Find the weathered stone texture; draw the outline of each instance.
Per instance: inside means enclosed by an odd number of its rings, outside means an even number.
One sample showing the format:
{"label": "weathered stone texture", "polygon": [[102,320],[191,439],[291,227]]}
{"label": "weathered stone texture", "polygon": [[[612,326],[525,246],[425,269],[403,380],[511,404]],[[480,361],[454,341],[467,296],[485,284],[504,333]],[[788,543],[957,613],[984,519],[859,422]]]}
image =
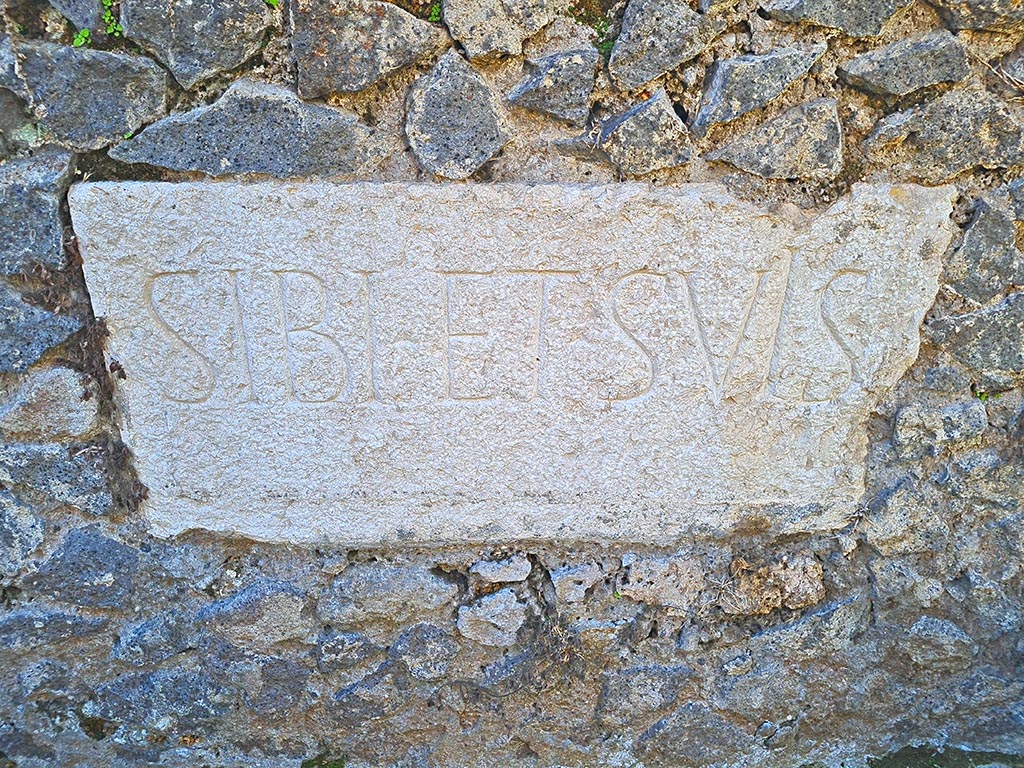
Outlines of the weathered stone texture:
{"label": "weathered stone texture", "polygon": [[747,55],[716,62],[708,74],[701,105],[692,126],[696,133],[702,134],[715,124],[731,121],[752,110],[762,107],[778,96],[792,83],[807,72],[826,50],[825,44],[818,44],[808,49],[792,48],[781,48],[764,55]]}
{"label": "weathered stone texture", "polygon": [[0,433],[9,438],[35,440],[45,440],[84,437],[93,430],[97,422],[99,401],[94,390],[87,389],[78,373],[62,366],[31,372],[10,399],[0,404]]}
{"label": "weathered stone texture", "polygon": [[47,0],[50,4],[74,25],[76,29],[90,28],[91,33],[105,34],[101,21],[103,4],[89,0]]}
{"label": "weathered stone texture", "polygon": [[590,112],[591,95],[595,85],[595,73],[599,60],[599,55],[596,49],[556,53],[530,63],[531,72],[509,92],[508,100],[515,105],[553,116],[578,126],[585,124]]}
{"label": "weathered stone texture", "polygon": [[773,18],[793,22],[805,21],[827,27],[839,29],[849,35],[856,37],[872,37],[880,34],[886,21],[899,11],[911,4],[909,0],[858,0],[854,3],[847,0],[769,0],[761,6]]}
{"label": "weathered stone texture", "polygon": [[[72,188],[71,203],[96,311],[107,318],[113,354],[130,365],[123,388],[133,415],[126,432],[153,498],[149,518],[167,534],[198,525],[270,538],[452,541],[482,536],[604,538],[626,535],[660,539],[692,526],[720,528],[723,502],[740,510],[782,505],[776,524],[787,529],[835,525],[862,493],[863,417],[918,352],[917,327],[937,288],[940,254],[949,239],[950,188],[861,186],[822,215],[786,220],[738,201],[714,185],[656,189],[634,184],[594,188],[426,185],[98,185]],[[313,403],[335,425],[314,453],[262,452],[264,441],[306,446],[311,425],[300,413]],[[668,469],[675,506],[647,495],[651,473]],[[526,466],[539,473],[530,485],[543,504],[520,497],[516,479]],[[429,223],[400,232],[387,222],[408,221],[426,204],[434,213]],[[544,298],[543,354],[535,346],[539,289]],[[218,506],[209,507],[172,477],[186,477]],[[617,519],[587,512],[608,505],[631,510]],[[253,504],[251,487],[277,488],[272,497]],[[609,228],[606,222],[624,214],[634,222],[630,229]],[[495,219],[520,223],[505,233],[483,224]],[[401,490],[410,471],[416,475],[416,494]],[[171,245],[159,238],[170,225],[180,234]],[[152,205],[162,211],[160,230],[151,229]],[[711,432],[695,413],[716,414]],[[523,407],[542,390],[545,407]],[[446,500],[445,513],[437,515],[433,494]],[[572,270],[572,282],[545,276]],[[491,312],[513,307],[502,322]],[[367,347],[367,310],[374,320]],[[443,460],[432,448],[446,443]]]}
{"label": "weathered stone texture", "polygon": [[521,54],[523,42],[553,21],[557,14],[566,7],[564,0],[517,0],[510,2],[503,0],[443,0],[442,11],[444,22],[453,37],[462,45],[470,59],[496,57]]}
{"label": "weathered stone texture", "polygon": [[0,166],[0,273],[6,275],[28,271],[35,263],[51,269],[59,269],[65,266],[66,260],[63,245],[63,221],[60,214],[60,204],[69,184],[74,165],[72,155],[64,150],[44,148],[31,157],[10,160]]}
{"label": "weathered stone texture", "polygon": [[499,99],[478,72],[455,51],[448,51],[430,73],[416,82],[408,93],[405,132],[413,152],[419,162],[427,171],[449,179],[461,179],[470,176],[512,139]]}
{"label": "weathered stone texture", "polygon": [[27,85],[39,121],[61,144],[79,151],[95,150],[118,141],[144,124],[163,116],[166,110],[167,76],[158,65],[144,57],[106,51],[76,48],[43,42],[22,42],[15,48],[21,60],[21,73]]}
{"label": "weathered stone texture", "polygon": [[954,253],[946,266],[944,278],[958,293],[980,304],[984,304],[1001,297],[1007,289],[1013,286],[1024,286],[1024,256],[1016,246],[1016,230],[1014,220],[1009,213],[983,200],[978,203],[971,220],[965,230],[962,244]]}
{"label": "weathered stone texture", "polygon": [[725,24],[720,18],[698,14],[683,3],[660,0],[631,0],[626,8],[621,31],[611,52],[608,69],[613,82],[624,91],[638,88],[695,57],[708,47],[716,36],[724,30]]}
{"label": "weathered stone texture", "polygon": [[989,372],[1003,372],[1018,375],[1024,372],[1024,293],[1013,293],[1001,302],[967,314],[945,317],[936,320],[929,325],[929,332],[935,342],[976,371]]}
{"label": "weathered stone texture", "polygon": [[63,342],[84,326],[79,319],[67,315],[57,314],[27,303],[21,294],[4,284],[0,284],[0,371],[5,372],[26,370],[53,347]]}
{"label": "weathered stone texture", "polygon": [[693,155],[692,138],[684,123],[676,113],[673,104],[663,89],[659,89],[653,96],[624,113],[613,118],[602,126],[598,145],[611,162],[624,174],[639,176],[686,163]]}
{"label": "weathered stone texture", "polygon": [[58,601],[86,607],[124,607],[131,598],[139,559],[138,551],[106,536],[91,528],[73,530],[67,534],[60,549],[43,562],[36,572],[24,580],[25,588]]}
{"label": "weathered stone texture", "polygon": [[369,87],[395,71],[427,59],[447,47],[448,39],[441,28],[420,20],[389,2],[370,0],[298,0],[291,7],[293,29],[292,48],[298,70],[298,92],[304,98],[319,98],[333,93],[356,92]]}
{"label": "weathered stone texture", "polygon": [[10,577],[18,573],[29,554],[43,542],[44,528],[42,520],[33,513],[32,509],[6,490],[0,490],[0,573],[5,577]]}
{"label": "weathered stone texture", "polygon": [[102,451],[91,450],[88,446],[70,446],[55,444],[12,443],[0,446],[0,484],[19,493],[27,490],[44,495],[52,503],[71,505],[90,515],[96,516],[108,514],[113,509],[113,500],[101,462]]}
{"label": "weathered stone texture", "polygon": [[763,177],[777,179],[806,179],[829,180],[840,174],[843,167],[841,124],[838,116],[836,101],[832,99],[820,99],[797,106],[768,121],[753,131],[708,154],[707,159],[721,161]]}
{"label": "weathered stone texture", "polygon": [[926,34],[898,41],[882,48],[867,52],[841,65],[838,73],[851,85],[880,96],[904,97],[926,87],[942,83],[954,83],[962,80],[970,73],[966,51],[958,39],[946,30],[936,30]]}
{"label": "weathered stone texture", "polygon": [[480,598],[476,601],[459,609],[457,623],[458,631],[466,638],[483,645],[506,647],[514,644],[519,630],[526,620],[527,606],[512,589],[507,588]]}
{"label": "weathered stone texture", "polygon": [[1019,31],[1024,19],[1024,8],[1018,0],[932,0],[932,4],[936,6],[946,21],[955,29],[1010,31]]}
{"label": "weathered stone texture", "polygon": [[215,176],[257,174],[281,178],[319,176],[330,177],[365,173],[382,160],[388,149],[386,143],[352,113],[324,105],[304,103],[288,88],[239,79],[215,103],[178,115],[172,115],[150,126],[137,136],[111,149],[108,155],[123,162],[147,164],[179,171],[193,171]]}
{"label": "weathered stone texture", "polygon": [[195,0],[188,2],[173,0],[121,0],[120,13],[125,36],[152,52],[170,70],[176,81],[185,88],[191,88],[214,75],[235,68],[256,54],[263,40],[265,32],[274,20],[274,10],[263,0]]}

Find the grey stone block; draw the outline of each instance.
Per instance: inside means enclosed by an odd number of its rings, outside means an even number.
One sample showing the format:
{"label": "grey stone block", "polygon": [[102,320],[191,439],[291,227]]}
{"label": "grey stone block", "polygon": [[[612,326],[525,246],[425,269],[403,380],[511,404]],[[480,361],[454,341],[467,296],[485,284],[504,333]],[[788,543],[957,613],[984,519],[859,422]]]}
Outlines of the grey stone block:
{"label": "grey stone block", "polygon": [[970,72],[966,51],[958,39],[946,30],[934,30],[925,34],[902,40],[861,55],[841,65],[837,72],[851,85],[873,94],[885,97],[904,97],[926,87],[942,83],[954,83],[963,80]]}
{"label": "grey stone block", "polygon": [[61,547],[46,560],[35,573],[24,580],[25,586],[32,591],[63,602],[94,608],[124,608],[132,596],[139,558],[138,551],[106,536],[91,528],[72,530],[65,538]]}
{"label": "grey stone block", "polygon": [[517,0],[513,2],[502,0],[443,0],[442,11],[444,22],[454,38],[461,43],[470,59],[499,57],[522,54],[522,42],[537,33],[554,19],[557,13],[568,4],[562,0]]}
{"label": "grey stone block", "polygon": [[1024,373],[1024,293],[1014,293],[997,304],[966,314],[939,318],[928,326],[929,333],[934,342],[965,364],[979,372],[1007,373],[1013,375]]}
{"label": "grey stone block", "polygon": [[673,104],[663,89],[659,89],[653,96],[624,113],[613,118],[603,125],[599,141],[599,147],[620,172],[630,175],[642,175],[667,168],[685,164],[693,155],[692,138],[684,123],[676,113]]}
{"label": "grey stone block", "polygon": [[55,502],[74,506],[88,514],[99,516],[111,513],[114,503],[108,486],[101,455],[83,447],[53,444],[15,443],[0,445],[0,483],[20,493],[22,489],[41,494]]}
{"label": "grey stone block", "polygon": [[944,279],[956,292],[982,305],[1002,296],[1008,287],[1024,285],[1024,256],[1016,246],[1016,229],[1014,220],[1009,213],[984,200],[979,200],[972,219],[965,230],[963,241],[946,265]]}
{"label": "grey stone block", "polygon": [[886,21],[898,12],[909,5],[912,0],[770,0],[761,6],[772,18],[792,22],[806,21],[822,26],[838,29],[853,37],[874,37],[880,34]]}
{"label": "grey stone block", "polygon": [[4,284],[0,283],[0,372],[25,371],[49,350],[67,340],[70,336],[83,328],[83,321],[68,315],[60,315],[25,302],[21,294]]}
{"label": "grey stone block", "polygon": [[590,112],[591,95],[595,84],[595,75],[600,56],[596,49],[588,49],[556,53],[528,63],[532,71],[514,87],[507,97],[509,102],[521,107],[556,117],[577,126],[585,125]]}
{"label": "grey stone block", "polygon": [[56,270],[64,268],[66,261],[63,245],[63,225],[60,215],[60,206],[74,170],[74,159],[72,153],[56,148],[44,148],[31,157],[12,159],[0,166],[0,256],[0,274],[9,275],[29,271],[35,263]]}
{"label": "grey stone block", "polygon": [[22,567],[30,553],[42,543],[44,535],[44,523],[31,509],[7,490],[0,489],[0,573],[8,577],[15,575]]}

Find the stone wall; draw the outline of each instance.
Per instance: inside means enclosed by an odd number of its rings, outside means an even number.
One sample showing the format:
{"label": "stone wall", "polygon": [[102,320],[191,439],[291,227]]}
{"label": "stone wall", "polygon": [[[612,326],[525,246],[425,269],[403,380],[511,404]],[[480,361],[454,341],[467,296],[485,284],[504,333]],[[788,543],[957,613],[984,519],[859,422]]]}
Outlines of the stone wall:
{"label": "stone wall", "polygon": [[[0,195],[0,389],[0,585],[0,766],[69,766],[852,766],[912,744],[979,750],[987,761],[1017,764],[1024,752],[1024,453],[1024,258],[1018,249],[1024,190],[1013,169],[1024,164],[1024,8],[1014,0],[731,0],[606,2],[361,0],[113,0],[7,0],[0,46]],[[92,313],[66,203],[68,185],[79,180],[195,180],[209,177],[468,182],[720,182],[738,197],[781,211],[832,204],[857,181],[955,184],[959,196],[938,299],[924,322],[919,359],[869,419],[868,490],[858,515],[828,534],[781,534],[769,524],[653,546],[496,542],[494,546],[366,549],[283,545],[191,532],[167,540],[152,536],[139,509],[147,494],[120,439],[117,391],[125,371],[104,353],[104,323]]]}

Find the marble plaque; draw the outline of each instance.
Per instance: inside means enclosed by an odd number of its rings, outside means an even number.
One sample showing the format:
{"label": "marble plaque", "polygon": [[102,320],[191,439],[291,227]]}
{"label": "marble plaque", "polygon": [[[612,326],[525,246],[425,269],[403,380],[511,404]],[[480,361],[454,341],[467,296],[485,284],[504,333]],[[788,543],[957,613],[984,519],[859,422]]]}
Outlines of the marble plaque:
{"label": "marble plaque", "polygon": [[917,356],[920,324],[936,293],[941,257],[951,239],[953,189],[860,184],[828,209],[806,213],[785,204],[772,211],[738,200],[720,186],[439,184],[189,183],[79,183],[69,197],[94,311],[110,328],[109,353],[127,373],[118,386],[124,436],[150,494],[143,508],[156,533],[169,536],[196,527],[268,540],[368,544],[520,540],[666,542],[734,529],[819,530],[842,526],[863,500],[867,415]]}

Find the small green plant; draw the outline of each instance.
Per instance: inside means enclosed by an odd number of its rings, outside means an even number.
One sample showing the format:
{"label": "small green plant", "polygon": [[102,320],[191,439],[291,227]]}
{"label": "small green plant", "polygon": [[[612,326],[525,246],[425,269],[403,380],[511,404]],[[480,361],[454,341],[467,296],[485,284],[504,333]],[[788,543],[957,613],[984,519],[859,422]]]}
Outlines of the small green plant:
{"label": "small green plant", "polygon": [[277,8],[279,4],[279,0],[264,0],[268,6],[272,7],[273,8]]}
{"label": "small green plant", "polygon": [[301,764],[301,768],[345,768],[345,763],[344,758],[336,758],[330,757],[328,753],[324,753],[313,758],[306,759]]}
{"label": "small green plant", "polygon": [[992,393],[984,391],[977,391],[975,394],[976,398],[978,399],[983,403],[987,402],[990,399],[998,399],[1002,393],[996,392],[997,393]]}
{"label": "small green plant", "polygon": [[118,21],[113,12],[114,0],[101,0],[103,9],[102,20],[106,27],[106,33],[113,37],[123,37],[123,27]]}
{"label": "small green plant", "polygon": [[427,19],[429,22],[438,23],[441,21],[441,15],[442,11],[440,2],[436,2],[431,5]]}
{"label": "small green plant", "polygon": [[132,131],[128,131],[130,132],[125,133],[123,139],[128,140],[132,138],[134,134]]}
{"label": "small green plant", "polygon": [[91,34],[89,28],[83,28],[76,33],[72,42],[73,47],[79,47],[88,46],[91,42]]}

